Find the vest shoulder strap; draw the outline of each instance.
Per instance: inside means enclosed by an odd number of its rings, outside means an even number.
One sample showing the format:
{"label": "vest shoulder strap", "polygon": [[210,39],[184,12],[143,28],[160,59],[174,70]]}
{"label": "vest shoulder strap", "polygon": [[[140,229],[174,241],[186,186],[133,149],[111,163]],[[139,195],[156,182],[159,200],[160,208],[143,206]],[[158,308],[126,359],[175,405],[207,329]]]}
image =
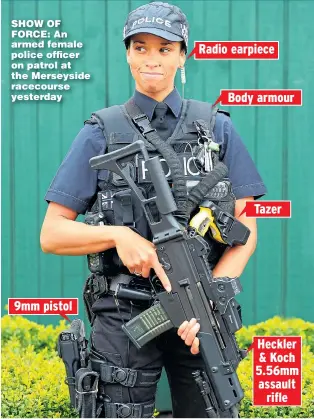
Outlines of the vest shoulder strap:
{"label": "vest shoulder strap", "polygon": [[224,110],[216,108],[212,108],[212,104],[196,100],[189,99],[187,102],[187,107],[186,114],[184,120],[184,125],[183,130],[186,129],[188,130],[191,129],[193,130],[193,121],[199,121],[205,124],[206,127],[208,127],[210,134],[215,142],[214,130],[216,119],[217,112],[224,114],[230,118],[230,113]]}
{"label": "vest shoulder strap", "polygon": [[207,121],[211,119],[212,114],[216,113],[216,112],[225,114],[226,116],[230,117],[230,113],[228,111],[217,108],[212,109],[212,104],[207,102],[205,102],[201,101],[190,99],[185,101],[188,103],[187,109],[188,111],[187,119],[188,123],[190,123],[197,119],[201,119]]}
{"label": "vest shoulder strap", "polygon": [[210,103],[189,99],[188,103],[185,120],[185,126],[183,127],[183,131],[188,132],[192,132],[196,131],[196,127],[194,122],[197,122],[207,130],[208,130],[211,138],[215,141],[214,133],[214,129],[216,118],[217,108],[212,108],[212,105]]}
{"label": "vest shoulder strap", "polygon": [[108,138],[108,134],[106,131],[107,121],[114,121],[120,113],[119,106],[115,105],[113,106],[101,109],[91,114],[91,118],[85,121],[84,120],[84,124],[98,124],[99,126],[102,130],[104,134],[105,138]]}
{"label": "vest shoulder strap", "polygon": [[212,107],[210,103],[200,101],[191,99],[189,99],[188,101],[187,99],[186,114],[184,119],[184,123],[188,129],[189,128],[193,125],[194,121],[198,120],[202,120],[206,122],[207,122],[207,125],[211,119],[212,113]]}

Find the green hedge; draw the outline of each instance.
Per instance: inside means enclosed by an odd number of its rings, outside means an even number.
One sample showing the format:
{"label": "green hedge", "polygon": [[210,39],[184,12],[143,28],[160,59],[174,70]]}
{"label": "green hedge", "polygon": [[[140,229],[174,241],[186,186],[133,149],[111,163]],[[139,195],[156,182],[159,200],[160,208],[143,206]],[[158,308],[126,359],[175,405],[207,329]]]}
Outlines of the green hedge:
{"label": "green hedge", "polygon": [[60,321],[59,326],[55,328],[50,325],[46,327],[19,316],[3,316],[2,321],[2,417],[8,417],[39,418],[44,417],[49,418],[78,417],[77,412],[70,407],[68,389],[64,382],[65,374],[64,364],[57,354],[56,344],[59,333],[67,328],[65,320]]}
{"label": "green hedge", "polygon": [[[64,381],[65,372],[63,364],[56,352],[56,343],[59,333],[68,327],[66,322],[62,319],[57,327],[39,325],[20,316],[3,316],[2,324],[2,417],[49,418],[78,417],[77,412],[70,407],[68,389]],[[283,319],[279,317],[275,317],[264,322],[248,327],[244,327],[236,334],[240,347],[248,348],[254,335],[302,335],[303,349],[303,407],[252,407],[252,352],[247,359],[242,361],[238,369],[239,377],[245,393],[240,412],[241,417],[314,417],[314,324],[298,319]]]}

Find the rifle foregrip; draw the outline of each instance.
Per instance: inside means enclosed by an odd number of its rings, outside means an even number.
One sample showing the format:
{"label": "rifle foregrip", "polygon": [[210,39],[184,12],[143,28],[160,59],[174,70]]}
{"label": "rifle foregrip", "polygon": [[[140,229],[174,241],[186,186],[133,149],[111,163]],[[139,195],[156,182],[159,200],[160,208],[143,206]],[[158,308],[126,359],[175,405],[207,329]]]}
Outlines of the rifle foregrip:
{"label": "rifle foregrip", "polygon": [[223,411],[227,410],[241,401],[244,396],[243,390],[241,386],[233,364],[229,361],[222,362],[221,356],[217,350],[213,334],[199,332],[197,336],[198,336],[200,343],[200,349],[202,357],[206,366],[206,371],[210,378],[212,386],[220,408]]}

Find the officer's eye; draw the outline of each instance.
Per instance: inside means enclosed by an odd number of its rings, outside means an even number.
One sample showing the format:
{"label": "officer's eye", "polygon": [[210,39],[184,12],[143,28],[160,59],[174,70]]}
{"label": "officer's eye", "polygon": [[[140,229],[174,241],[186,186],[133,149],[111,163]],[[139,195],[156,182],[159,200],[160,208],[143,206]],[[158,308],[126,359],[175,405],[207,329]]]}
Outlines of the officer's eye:
{"label": "officer's eye", "polygon": [[136,48],[135,46],[135,50],[142,52],[145,51],[145,48],[141,46],[137,46]]}
{"label": "officer's eye", "polygon": [[160,51],[163,52],[169,52],[172,51],[168,48],[161,48]]}

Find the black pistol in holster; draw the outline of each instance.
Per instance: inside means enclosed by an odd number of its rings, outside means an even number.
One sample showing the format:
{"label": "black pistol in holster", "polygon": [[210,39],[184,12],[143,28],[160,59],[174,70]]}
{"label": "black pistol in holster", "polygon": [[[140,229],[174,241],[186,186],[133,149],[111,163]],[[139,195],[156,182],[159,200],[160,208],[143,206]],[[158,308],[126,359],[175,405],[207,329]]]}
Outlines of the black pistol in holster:
{"label": "black pistol in holster", "polygon": [[85,337],[85,330],[83,321],[79,319],[72,320],[70,328],[60,333],[58,341],[58,353],[64,363],[66,371],[66,377],[65,382],[69,388],[71,406],[77,410],[81,417],[88,418],[96,417],[96,399],[98,387],[99,374],[89,367],[88,341]]}
{"label": "black pistol in holster", "polygon": [[[152,339],[173,327],[177,328],[185,321],[195,317],[200,322],[200,330],[197,336],[200,342],[200,351],[205,367],[203,371],[196,371],[192,374],[203,397],[207,417],[237,417],[237,405],[244,396],[236,371],[239,363],[246,355],[246,351],[238,348],[234,333],[242,327],[241,315],[238,302],[233,298],[243,290],[238,278],[213,278],[208,261],[209,246],[204,238],[193,229],[181,225],[174,216],[177,206],[157,156],[150,159],[143,141],[137,141],[121,149],[89,160],[93,169],[100,170],[104,169],[112,171],[124,178],[141,204],[151,230],[158,257],[171,283],[172,290],[169,294],[163,288],[154,286],[158,281],[156,275],[152,275],[150,280],[155,289],[155,301],[153,305],[123,326],[124,331],[139,349]],[[146,199],[141,191],[129,174],[126,163],[138,153],[143,155],[146,167],[150,174],[155,190],[156,196]],[[156,222],[150,211],[151,202],[157,207],[161,217]]]}

